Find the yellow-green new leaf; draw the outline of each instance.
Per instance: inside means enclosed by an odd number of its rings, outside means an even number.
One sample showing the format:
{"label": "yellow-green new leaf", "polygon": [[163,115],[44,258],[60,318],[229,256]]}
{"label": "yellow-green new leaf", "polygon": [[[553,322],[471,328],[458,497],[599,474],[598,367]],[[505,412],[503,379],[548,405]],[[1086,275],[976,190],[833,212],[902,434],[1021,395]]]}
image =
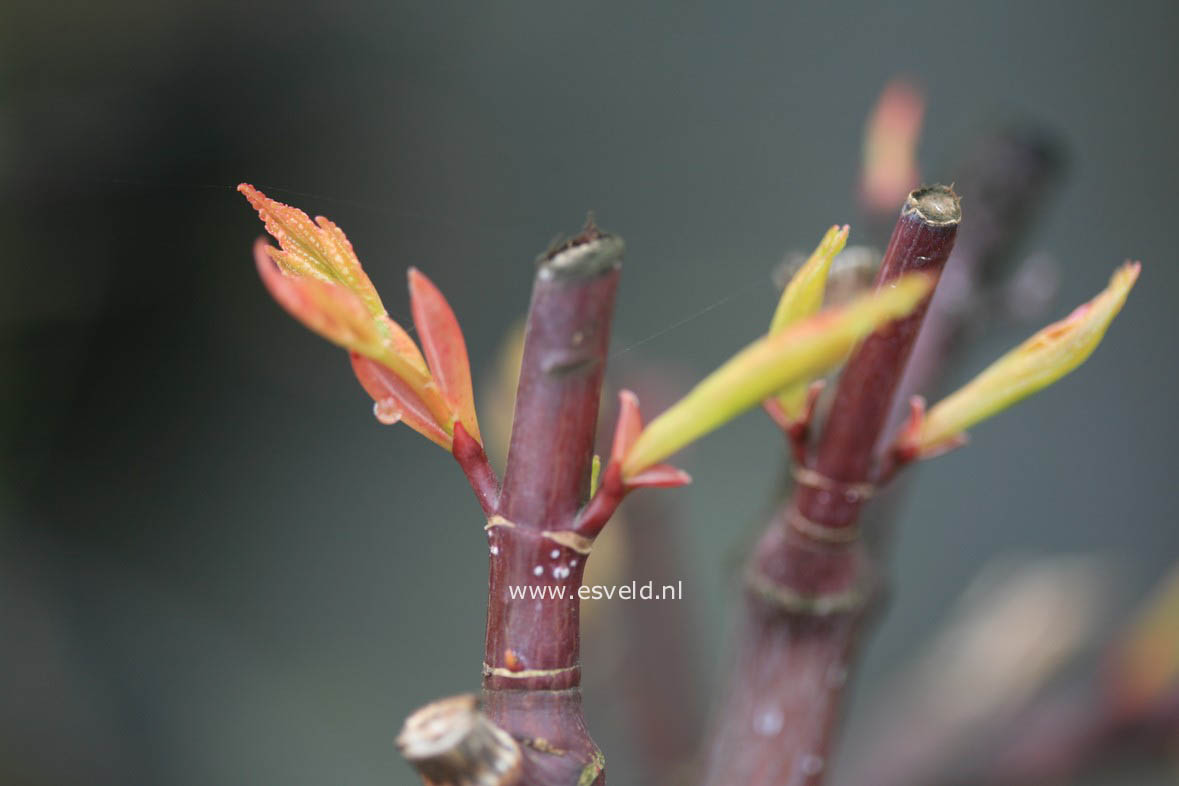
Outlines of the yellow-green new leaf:
{"label": "yellow-green new leaf", "polygon": [[624,458],[622,470],[624,478],[632,477],[777,392],[801,381],[813,378],[839,363],[859,340],[879,327],[912,311],[931,292],[932,280],[920,273],[899,279],[893,286],[861,297],[844,306],[823,311],[774,334],[762,338],[745,348],[702,381],[682,399],[650,423],[642,432]]}
{"label": "yellow-green new leaf", "polygon": [[1175,624],[1179,616],[1179,565],[1176,565],[1142,610],[1122,641],[1114,647],[1111,663],[1113,679],[1118,688],[1118,700],[1126,710],[1138,710],[1154,701],[1179,684],[1179,625]]}
{"label": "yellow-green new leaf", "polygon": [[849,225],[835,225],[828,230],[812,254],[793,276],[783,291],[772,320],[769,333],[771,335],[818,311],[822,303],[828,274],[833,260],[845,247],[849,232]]}
{"label": "yellow-green new leaf", "polygon": [[593,497],[597,490],[600,481],[601,463],[601,458],[598,454],[594,454],[592,460],[589,497]]}
{"label": "yellow-green new leaf", "polygon": [[[807,261],[794,275],[783,291],[772,320],[769,334],[773,335],[818,311],[822,304],[828,275],[833,260],[845,247],[849,232],[848,225],[831,227]],[[805,380],[779,393],[778,400],[784,412],[789,418],[796,420],[802,416],[806,403],[808,386],[811,380]]]}
{"label": "yellow-green new leaf", "polygon": [[902,437],[901,449],[918,456],[938,451],[939,447],[959,438],[967,429],[1055,382],[1084,362],[1098,346],[1111,322],[1121,309],[1139,274],[1140,262],[1127,262],[1114,272],[1106,289],[1062,320],[1046,327],[1000,358],[966,385],[937,404]]}

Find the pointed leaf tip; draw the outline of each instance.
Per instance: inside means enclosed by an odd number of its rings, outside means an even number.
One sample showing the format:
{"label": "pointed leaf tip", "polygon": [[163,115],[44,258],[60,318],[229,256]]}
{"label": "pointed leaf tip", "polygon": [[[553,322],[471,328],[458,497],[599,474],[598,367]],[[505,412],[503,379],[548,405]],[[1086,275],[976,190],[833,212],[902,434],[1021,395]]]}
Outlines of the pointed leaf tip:
{"label": "pointed leaf tip", "polygon": [[[833,225],[826,233],[810,257],[791,279],[784,289],[772,319],[769,334],[773,335],[818,311],[822,305],[828,277],[833,260],[845,247],[850,230],[849,225]],[[778,394],[778,400],[783,414],[794,422],[803,416],[807,400],[807,389],[811,380],[803,380]]]}
{"label": "pointed leaf tip", "polygon": [[394,423],[400,419],[449,450],[453,408],[431,378],[425,359],[405,330],[389,318],[344,233],[328,219],[319,216],[314,222],[302,211],[270,199],[245,182],[237,187],[261,216],[269,233],[278,240],[280,247],[271,246],[263,237],[254,244],[255,264],[266,288],[285,310],[316,333],[354,353],[353,364],[362,383],[377,402],[376,413],[381,422]]}
{"label": "pointed leaf tip", "polygon": [[453,311],[439,289],[425,275],[415,268],[409,267],[407,274],[413,320],[420,338],[423,352],[432,375],[457,418],[475,440],[482,443],[476,416],[468,353],[461,329]]}
{"label": "pointed leaf tip", "polygon": [[287,274],[317,279],[341,285],[358,296],[375,318],[386,313],[380,298],[356,256],[350,243],[342,231],[328,219],[320,217],[314,222],[301,210],[269,198],[249,184],[241,183],[238,189],[259,214],[268,232],[278,241],[280,248],[271,252],[275,263]]}
{"label": "pointed leaf tip", "polygon": [[1114,272],[1106,289],[1063,319],[1046,327],[1000,358],[971,381],[930,409],[919,424],[906,430],[898,440],[898,449],[916,456],[927,455],[961,437],[966,430],[1057,381],[1081,365],[1095,350],[1115,316],[1119,313],[1141,270],[1140,262],[1126,262]]}
{"label": "pointed leaf tip", "polygon": [[850,229],[848,225],[830,227],[818,245],[806,261],[792,277],[783,291],[771,322],[769,333],[774,334],[803,318],[817,312],[822,304],[827,279],[832,261],[845,247]]}
{"label": "pointed leaf tip", "polygon": [[642,421],[638,397],[631,390],[620,390],[619,397],[620,407],[615,430],[611,453],[611,461],[621,463],[637,439],[642,429]]}

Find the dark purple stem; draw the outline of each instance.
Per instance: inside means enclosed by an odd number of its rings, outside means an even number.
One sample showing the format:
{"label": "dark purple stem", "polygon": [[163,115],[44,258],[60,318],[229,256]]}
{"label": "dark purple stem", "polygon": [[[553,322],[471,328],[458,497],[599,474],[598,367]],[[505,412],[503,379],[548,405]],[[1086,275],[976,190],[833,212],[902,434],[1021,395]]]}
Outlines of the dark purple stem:
{"label": "dark purple stem", "polygon": [[[940,374],[961,347],[971,321],[979,317],[979,304],[1011,268],[1012,255],[1033,219],[1041,214],[1054,184],[1061,178],[1063,166],[1059,143],[1042,131],[1025,128],[1000,130],[980,138],[956,171],[956,189],[969,209],[969,216],[963,221],[943,277],[932,300],[905,373],[886,434],[892,434],[913,393],[934,393]],[[946,741],[944,725],[922,732],[923,727],[936,722],[918,709],[904,715],[901,709],[890,705],[880,723],[868,732],[869,740],[854,751],[848,783],[866,786],[912,786],[940,773],[946,761],[955,761],[970,742],[966,737]],[[906,485],[903,481],[866,509],[861,520],[875,558],[883,559],[890,549],[896,529],[896,513]],[[918,745],[913,740],[940,735],[938,744]],[[901,458],[890,453],[885,462]]]}
{"label": "dark purple stem", "polygon": [[957,189],[971,214],[962,224],[943,278],[932,300],[921,332],[900,387],[890,426],[896,424],[910,395],[929,393],[963,333],[972,310],[988,287],[992,287],[1008,266],[1015,246],[1039,212],[1051,187],[1060,177],[1062,163],[1057,144],[1043,133],[1025,129],[1004,131],[983,137],[958,170]]}
{"label": "dark purple stem", "polygon": [[[896,390],[928,304],[928,300],[912,313],[869,336],[853,353],[846,366],[821,436],[814,466],[805,466],[793,499],[784,505],[755,549],[749,566],[745,616],[731,691],[717,721],[705,781],[710,786],[739,783],[760,786],[820,783],[825,770],[848,670],[875,579],[856,529],[861,504],[870,495],[867,488],[876,449]],[[903,274],[920,271],[938,277],[952,248],[961,214],[956,195],[948,188],[937,186],[916,191],[909,197],[894,230],[877,281],[877,288],[889,285]]]}
{"label": "dark purple stem", "polygon": [[[820,439],[814,469],[822,476],[848,485],[869,481],[876,447],[888,418],[895,393],[929,305],[929,298],[909,315],[872,334],[854,352],[841,375],[834,400]],[[943,186],[915,191],[906,202],[882,261],[875,286],[883,288],[907,273],[922,272],[939,277],[954,245],[961,216],[957,196]],[[809,519],[829,527],[847,527],[858,517],[862,497],[849,500],[846,494],[802,484],[796,494],[798,510]]]}
{"label": "dark purple stem", "polygon": [[[579,604],[577,595],[592,540],[571,531],[579,510],[586,503],[597,417],[622,250],[622,240],[599,232],[592,224],[577,237],[543,257],[535,281],[527,325],[511,440],[502,493],[487,525],[491,552],[483,686],[485,713],[513,737],[538,753],[530,758],[537,779],[521,781],[554,786],[605,783],[602,757],[585,727],[581,706],[579,650]],[[564,587],[565,598],[512,598],[511,587]]]}

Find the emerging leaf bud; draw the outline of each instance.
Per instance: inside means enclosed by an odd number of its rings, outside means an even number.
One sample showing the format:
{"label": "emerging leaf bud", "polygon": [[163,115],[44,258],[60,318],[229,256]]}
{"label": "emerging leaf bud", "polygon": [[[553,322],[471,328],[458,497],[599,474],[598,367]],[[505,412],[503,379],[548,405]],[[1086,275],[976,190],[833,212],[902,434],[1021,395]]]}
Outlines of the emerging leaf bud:
{"label": "emerging leaf bud", "polygon": [[842,307],[826,310],[794,324],[786,329],[755,341],[703,380],[682,399],[650,423],[627,450],[622,467],[623,479],[632,478],[691,442],[713,430],[777,392],[822,373],[841,362],[856,342],[879,327],[907,314],[922,302],[932,288],[931,278],[914,273]]}
{"label": "emerging leaf bud", "polygon": [[470,435],[479,442],[466,347],[455,316],[437,288],[421,272],[410,270],[410,293],[414,320],[426,351],[426,358],[403,328],[390,318],[344,233],[325,217],[313,221],[300,210],[268,198],[246,183],[238,186],[282,247],[276,249],[260,239],[255,246],[255,260],[263,283],[282,307],[311,330],[351,352],[354,370],[364,389],[374,397],[376,418],[387,425],[401,421],[446,449],[450,449],[455,421],[461,421]]}
{"label": "emerging leaf bud", "polygon": [[867,210],[873,213],[888,214],[895,210],[920,180],[916,160],[916,150],[924,113],[924,98],[916,88],[907,82],[898,79],[889,83],[881,95],[868,122],[865,134],[860,192],[861,199]]}
{"label": "emerging leaf bud", "polygon": [[[829,271],[833,260],[845,247],[849,232],[849,226],[831,226],[809,258],[789,281],[782,294],[772,320],[769,335],[773,335],[818,311],[822,305]],[[807,388],[812,380],[803,380],[778,394],[777,402],[786,418],[795,422],[803,416],[807,401]]]}
{"label": "emerging leaf bud", "polygon": [[1140,262],[1127,262],[1115,271],[1107,288],[1062,320],[1046,327],[1000,358],[966,385],[940,402],[923,415],[917,410],[898,440],[896,449],[902,458],[915,458],[935,454],[962,438],[967,429],[1055,382],[1084,362],[1100,343],[1109,325],[1122,307],[1140,272]]}

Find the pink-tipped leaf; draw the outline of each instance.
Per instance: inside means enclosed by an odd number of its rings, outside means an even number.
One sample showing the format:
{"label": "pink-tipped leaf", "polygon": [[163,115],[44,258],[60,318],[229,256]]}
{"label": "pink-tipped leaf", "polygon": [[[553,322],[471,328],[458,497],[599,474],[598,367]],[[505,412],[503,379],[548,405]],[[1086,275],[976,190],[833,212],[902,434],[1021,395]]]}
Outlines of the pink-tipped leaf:
{"label": "pink-tipped leaf", "polygon": [[[611,452],[611,462],[620,465],[638,438],[643,428],[641,412],[638,398],[632,391],[623,389],[619,394],[620,406]],[[623,485],[628,489],[651,487],[668,488],[682,486],[691,482],[690,476],[682,470],[671,465],[661,463],[650,466],[631,477],[622,479]]]}
{"label": "pink-tipped leaf", "polygon": [[611,462],[621,462],[638,437],[642,429],[642,420],[637,396],[632,391],[623,389],[619,394],[620,405],[611,452]]}
{"label": "pink-tipped leaf", "polygon": [[340,346],[367,354],[381,354],[383,350],[383,339],[364,303],[351,291],[335,283],[318,278],[285,274],[273,261],[274,248],[260,237],[253,248],[257,270],[265,286],[273,298],[292,316],[314,332]]}
{"label": "pink-tipped leaf", "polygon": [[408,272],[408,278],[412,315],[430,372],[458,419],[472,438],[482,443],[476,417],[468,353],[459,324],[450,306],[438,288],[421,272],[411,267]]}
{"label": "pink-tipped leaf", "polygon": [[691,476],[683,470],[668,464],[656,464],[640,472],[631,478],[623,481],[628,488],[671,488],[683,486],[691,483]]}
{"label": "pink-tipped leaf", "polygon": [[237,188],[258,212],[270,234],[279,242],[281,249],[275,249],[270,253],[277,265],[291,275],[338,283],[355,293],[374,316],[385,314],[385,310],[375,288],[364,271],[347,237],[333,222],[321,216],[313,222],[303,211],[269,198],[249,184],[242,183]]}

